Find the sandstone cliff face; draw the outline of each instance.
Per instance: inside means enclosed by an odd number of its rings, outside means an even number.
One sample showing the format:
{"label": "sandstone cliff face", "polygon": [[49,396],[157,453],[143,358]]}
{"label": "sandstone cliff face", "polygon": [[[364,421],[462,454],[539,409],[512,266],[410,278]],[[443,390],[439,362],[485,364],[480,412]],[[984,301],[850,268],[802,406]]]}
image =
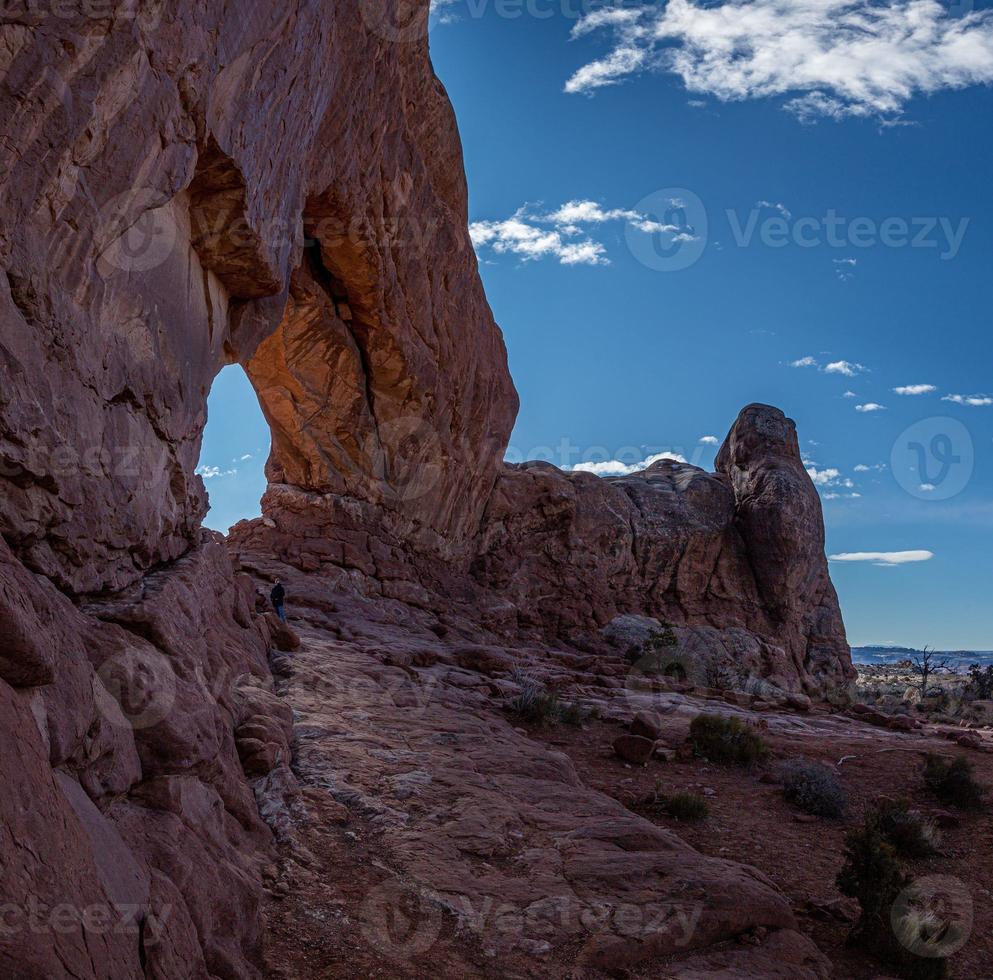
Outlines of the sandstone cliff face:
{"label": "sandstone cliff face", "polygon": [[511,599],[523,624],[560,634],[602,627],[619,614],[658,616],[686,629],[681,642],[687,658],[730,670],[738,667],[787,687],[844,684],[850,672],[850,659],[836,596],[828,574],[820,499],[802,463],[794,424],[775,408],[753,404],[741,412],[718,455],[715,475],[683,463],[660,461],[641,474],[605,480],[584,473],[566,474],[543,463],[506,468],[489,503],[474,571],[477,581]]}
{"label": "sandstone cliff face", "polygon": [[[374,3],[171,3],[37,4],[0,20],[0,372],[0,633],[0,722],[4,729],[2,831],[3,896],[26,916],[31,904],[87,909],[134,905],[133,928],[36,932],[23,921],[0,937],[0,973],[16,977],[252,976],[257,964],[258,867],[273,841],[258,813],[295,792],[288,766],[288,709],[274,699],[266,658],[271,636],[246,578],[235,575],[222,545],[199,530],[207,499],[196,468],[210,382],[224,363],[246,362],[275,430],[273,468],[302,486],[354,495],[420,529],[436,552],[455,547],[478,523],[517,406],[503,346],[482,292],[466,228],[464,181],[453,114],[429,63],[422,21],[399,42]],[[429,498],[409,490],[410,474],[433,461],[438,472]]]}
{"label": "sandstone cliff face", "polygon": [[[405,25],[392,4],[355,0],[241,4],[122,2],[0,19],[0,372],[0,726],[3,736],[0,853],[4,897],[23,918],[0,934],[0,973],[19,977],[253,977],[259,968],[259,867],[287,834],[300,793],[289,767],[292,719],[268,672],[274,625],[255,608],[258,578],[293,575],[324,630],[336,624],[322,609],[329,591],[351,596],[392,646],[414,620],[422,637],[486,640],[490,648],[577,643],[608,648],[598,631],[620,612],[667,616],[788,687],[844,675],[847,649],[824,564],[816,496],[797,466],[789,423],[770,409],[750,409],[729,437],[718,476],[670,466],[627,481],[606,481],[499,462],[517,407],[501,337],[483,295],[466,229],[466,193],[453,115],[429,62],[421,3]],[[264,519],[241,526],[228,547],[199,528],[207,500],[196,467],[211,379],[234,360],[245,366],[274,432]],[[23,924],[59,905],[111,917],[109,925],[36,930]],[[759,921],[789,932],[791,917],[764,882],[753,886]],[[707,942],[749,924],[738,914],[708,924]],[[719,888],[721,862],[706,863],[706,879]],[[662,850],[683,853],[673,840],[653,841]],[[254,582],[228,556],[242,555]]]}

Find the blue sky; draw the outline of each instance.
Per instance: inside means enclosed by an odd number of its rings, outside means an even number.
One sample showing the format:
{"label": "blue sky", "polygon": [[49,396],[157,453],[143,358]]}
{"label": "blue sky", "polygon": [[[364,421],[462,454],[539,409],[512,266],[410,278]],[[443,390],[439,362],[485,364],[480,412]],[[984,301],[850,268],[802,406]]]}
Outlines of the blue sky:
{"label": "blue sky", "polygon": [[[993,649],[993,339],[993,196],[988,188],[993,135],[993,23],[988,4],[951,6],[921,0],[888,0],[872,5],[831,0],[740,0],[729,20],[728,4],[602,5],[584,21],[574,0],[452,0],[435,7],[431,53],[460,119],[470,190],[470,215],[488,296],[506,337],[522,407],[508,455],[614,472],[666,451],[710,469],[717,446],[742,406],[754,400],[778,405],[796,420],[812,475],[824,499],[829,554],[851,642]],[[214,384],[202,462],[213,505],[207,524],[224,529],[237,518],[257,514],[269,434],[239,368],[228,368]]]}

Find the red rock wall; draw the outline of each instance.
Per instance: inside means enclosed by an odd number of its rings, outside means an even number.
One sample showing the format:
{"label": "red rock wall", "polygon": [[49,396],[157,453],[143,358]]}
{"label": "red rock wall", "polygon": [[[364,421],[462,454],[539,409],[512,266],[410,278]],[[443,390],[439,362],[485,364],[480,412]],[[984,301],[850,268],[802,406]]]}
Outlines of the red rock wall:
{"label": "red rock wall", "polygon": [[[482,292],[466,227],[466,194],[453,113],[428,60],[424,2],[397,38],[393,5],[354,0],[244,3],[115,0],[94,4],[32,4],[0,15],[0,578],[1,868],[5,919],[0,934],[0,975],[16,977],[247,977],[257,973],[258,864],[268,856],[274,833],[258,816],[278,812],[280,795],[291,794],[287,710],[275,699],[266,660],[271,635],[246,578],[235,574],[222,544],[199,529],[207,501],[196,467],[210,384],[224,363],[247,363],[275,432],[271,471],[312,490],[341,489],[417,529],[435,552],[465,549],[481,516],[517,406],[503,344]],[[55,906],[110,919],[105,929],[54,928],[49,915]],[[431,494],[411,492],[411,476],[434,463]]]}

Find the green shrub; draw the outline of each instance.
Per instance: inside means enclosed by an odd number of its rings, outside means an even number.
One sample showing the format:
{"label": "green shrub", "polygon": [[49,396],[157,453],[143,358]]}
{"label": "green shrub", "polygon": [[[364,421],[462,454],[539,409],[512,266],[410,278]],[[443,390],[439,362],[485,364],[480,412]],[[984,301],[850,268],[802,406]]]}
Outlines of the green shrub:
{"label": "green shrub", "polygon": [[978,810],[984,808],[984,797],[983,788],[973,779],[971,762],[964,756],[958,756],[950,762],[942,756],[935,754],[928,754],[925,761],[923,776],[927,789],[943,802],[964,810]]}
{"label": "green shrub", "polygon": [[690,724],[689,738],[695,753],[715,763],[723,764],[750,765],[765,759],[769,753],[768,747],[756,730],[737,717],[708,714],[702,714],[695,717]]}
{"label": "green shrub", "polygon": [[980,700],[988,700],[993,699],[993,664],[982,667],[978,664],[972,664],[969,669],[969,694],[973,697]]}
{"label": "green shrub", "polygon": [[871,819],[867,819],[864,825],[848,834],[844,847],[845,862],[837,878],[837,884],[842,893],[857,900],[860,907],[860,916],[849,937],[849,942],[864,949],[878,957],[907,980],[939,980],[946,974],[946,960],[942,958],[926,958],[910,952],[916,942],[912,931],[921,925],[912,909],[893,910],[896,900],[909,883],[894,849]]}
{"label": "green shrub", "polygon": [[847,807],[847,797],[834,771],[823,764],[800,759],[788,761],[783,767],[781,775],[784,795],[786,799],[808,814],[834,818],[843,816]]}
{"label": "green shrub", "polygon": [[866,819],[872,823],[900,856],[907,858],[924,858],[936,854],[939,841],[939,833],[933,820],[929,820],[917,811],[911,810],[907,799],[879,801],[869,812]]}
{"label": "green shrub", "polygon": [[706,819],[709,814],[709,807],[704,797],[691,793],[678,793],[665,798],[662,807],[667,815],[675,819],[688,822],[692,822]]}

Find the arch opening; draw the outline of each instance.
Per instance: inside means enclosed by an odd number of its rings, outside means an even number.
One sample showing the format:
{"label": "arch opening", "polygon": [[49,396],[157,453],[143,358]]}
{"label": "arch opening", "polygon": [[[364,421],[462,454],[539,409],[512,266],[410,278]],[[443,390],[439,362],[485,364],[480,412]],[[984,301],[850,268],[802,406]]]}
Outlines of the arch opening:
{"label": "arch opening", "polygon": [[202,522],[205,527],[227,534],[231,526],[241,520],[261,516],[260,500],[266,488],[265,466],[270,450],[271,437],[269,425],[262,412],[256,393],[241,365],[233,364],[223,368],[215,378],[208,397],[207,416],[196,473],[202,478],[208,494],[210,507]]}

